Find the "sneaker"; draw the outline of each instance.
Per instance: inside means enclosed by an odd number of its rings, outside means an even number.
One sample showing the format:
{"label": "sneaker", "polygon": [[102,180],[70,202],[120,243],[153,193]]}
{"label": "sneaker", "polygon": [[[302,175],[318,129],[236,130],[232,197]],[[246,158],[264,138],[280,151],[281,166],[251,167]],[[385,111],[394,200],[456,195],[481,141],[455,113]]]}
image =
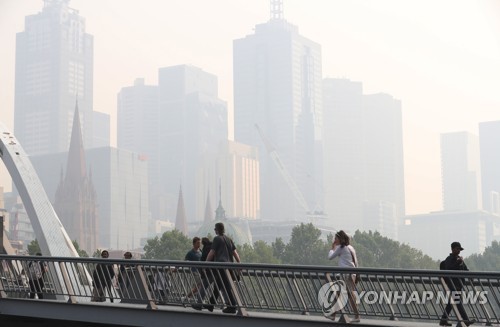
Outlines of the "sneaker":
{"label": "sneaker", "polygon": [[360,318],[354,318],[349,321],[352,323],[356,323],[360,322]]}
{"label": "sneaker", "polygon": [[202,311],[203,308],[202,304],[194,303],[196,304],[192,304],[191,307],[196,310],[201,311]]}
{"label": "sneaker", "polygon": [[214,309],[214,305],[203,305],[203,308],[207,309],[208,311],[213,312]]}
{"label": "sneaker", "polygon": [[466,325],[467,326],[474,324],[476,321],[474,318],[473,319],[465,320],[464,322]]}
{"label": "sneaker", "polygon": [[223,313],[228,313],[232,314],[236,313],[236,308],[232,307],[228,307],[222,310]]}
{"label": "sneaker", "polygon": [[452,326],[452,324],[447,320],[441,319],[439,325],[442,326]]}
{"label": "sneaker", "polygon": [[333,321],[335,321],[336,317],[336,314],[334,313],[330,315],[326,315],[325,317]]}

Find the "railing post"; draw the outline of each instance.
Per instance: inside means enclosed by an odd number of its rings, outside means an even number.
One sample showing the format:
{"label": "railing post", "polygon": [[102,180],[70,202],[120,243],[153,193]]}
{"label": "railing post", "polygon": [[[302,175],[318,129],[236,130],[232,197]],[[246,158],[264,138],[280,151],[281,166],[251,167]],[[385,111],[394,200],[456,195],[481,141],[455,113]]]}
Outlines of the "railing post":
{"label": "railing post", "polygon": [[3,283],[4,282],[0,281],[0,299],[3,298],[8,298],[8,297],[6,293],[3,288]]}
{"label": "railing post", "polygon": [[63,262],[59,262],[59,268],[60,268],[64,283],[65,283],[66,289],[68,293],[69,298],[67,302],[72,304],[76,304],[77,303],[72,286],[71,282],[68,275],[67,270]]}
{"label": "railing post", "polygon": [[225,274],[229,281],[231,286],[231,290],[226,290],[228,291],[232,291],[235,299],[237,303],[238,309],[237,315],[242,316],[248,316],[248,312],[247,312],[246,308],[243,307],[243,304],[240,297],[234,282],[233,280],[229,269],[224,269]]}
{"label": "railing post", "polygon": [[157,310],[157,306],[149,290],[147,282],[143,272],[142,265],[137,265],[137,271],[138,273],[144,288],[148,302],[147,309],[152,310]]}
{"label": "railing post", "polygon": [[306,305],[302,295],[300,291],[296,282],[295,278],[292,279],[295,288],[299,297],[301,303],[304,308],[304,312],[303,310],[301,314],[304,315],[309,315],[309,313]]}
{"label": "railing post", "polygon": [[[391,303],[388,300],[387,303],[390,309],[391,313],[391,318],[390,316],[389,320],[394,321],[398,321],[398,319],[395,315],[395,313]],[[380,287],[382,292],[385,292],[385,288],[384,290],[382,283],[379,282]]]}

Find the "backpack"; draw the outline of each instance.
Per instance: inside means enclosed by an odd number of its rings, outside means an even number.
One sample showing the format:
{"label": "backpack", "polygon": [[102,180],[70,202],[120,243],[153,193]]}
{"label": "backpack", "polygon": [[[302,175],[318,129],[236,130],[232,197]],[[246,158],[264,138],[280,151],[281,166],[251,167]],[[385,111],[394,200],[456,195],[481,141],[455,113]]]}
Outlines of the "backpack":
{"label": "backpack", "polygon": [[444,260],[440,262],[439,269],[442,270],[446,270],[446,265],[445,260]]}

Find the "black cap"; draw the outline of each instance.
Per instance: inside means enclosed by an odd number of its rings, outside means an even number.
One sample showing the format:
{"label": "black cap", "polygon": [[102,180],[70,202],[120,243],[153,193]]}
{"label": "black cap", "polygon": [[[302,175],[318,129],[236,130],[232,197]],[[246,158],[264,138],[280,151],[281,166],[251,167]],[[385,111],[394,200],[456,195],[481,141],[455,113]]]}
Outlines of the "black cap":
{"label": "black cap", "polygon": [[459,248],[461,251],[464,250],[461,246],[462,245],[458,242],[453,242],[452,244],[451,242],[451,247],[452,249],[457,248]]}

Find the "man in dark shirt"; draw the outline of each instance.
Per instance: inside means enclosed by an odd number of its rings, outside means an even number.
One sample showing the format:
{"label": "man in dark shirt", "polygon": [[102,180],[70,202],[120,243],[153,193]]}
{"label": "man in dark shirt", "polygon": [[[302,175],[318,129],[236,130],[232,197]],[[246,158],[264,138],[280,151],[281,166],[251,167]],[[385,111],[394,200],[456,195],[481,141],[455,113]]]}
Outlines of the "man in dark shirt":
{"label": "man in dark shirt", "polygon": [[[232,240],[224,235],[225,231],[224,224],[220,222],[215,224],[215,231],[217,235],[213,240],[212,247],[207,257],[207,261],[226,262],[233,262],[233,257],[239,264],[240,260],[240,257]],[[232,283],[228,278],[225,269],[218,269],[218,271],[214,272],[216,284],[219,290],[224,290],[226,296],[225,297],[229,302],[227,307],[223,311],[223,313],[236,313],[236,301],[232,289]]]}
{"label": "man in dark shirt", "polygon": [[[459,253],[464,250],[459,242],[452,242],[451,245],[451,252],[449,256],[445,259],[444,264],[444,270],[453,270],[468,271],[468,268],[464,262],[463,258]],[[446,285],[447,285],[451,294],[448,303],[440,321],[440,326],[452,326],[448,319],[452,309],[452,305],[451,303],[453,295],[453,292],[461,292],[463,288],[463,279],[455,277],[453,278],[445,278]],[[461,299],[461,293],[456,302],[457,308],[465,324],[468,326],[474,323],[476,319],[469,319],[467,314],[463,306]]]}
{"label": "man in dark shirt", "polygon": [[[216,299],[219,295],[218,287],[214,284],[213,295],[212,293],[209,300],[211,305],[206,304],[202,304],[204,298],[214,280],[214,272],[207,268],[200,271],[201,279],[201,283],[198,288],[193,290],[190,295],[197,293],[198,303],[192,305],[193,308],[197,310],[201,310],[205,308],[212,312],[216,303]],[[207,237],[203,237],[201,241],[203,245],[202,253],[200,261],[206,261],[209,253],[211,249],[212,243]]]}
{"label": "man in dark shirt", "polygon": [[[36,294],[39,299],[43,299],[44,278],[43,277],[46,272],[47,272],[48,268],[46,263],[42,261],[38,261],[34,260],[36,261],[31,261],[28,265],[28,274],[30,291],[29,298],[34,299]],[[42,256],[42,253],[36,253],[36,256]]]}
{"label": "man in dark shirt", "polygon": [[194,237],[192,242],[193,246],[193,248],[189,251],[187,253],[185,257],[185,260],[188,261],[200,261],[202,253],[200,250],[201,244],[201,239],[198,237]]}

